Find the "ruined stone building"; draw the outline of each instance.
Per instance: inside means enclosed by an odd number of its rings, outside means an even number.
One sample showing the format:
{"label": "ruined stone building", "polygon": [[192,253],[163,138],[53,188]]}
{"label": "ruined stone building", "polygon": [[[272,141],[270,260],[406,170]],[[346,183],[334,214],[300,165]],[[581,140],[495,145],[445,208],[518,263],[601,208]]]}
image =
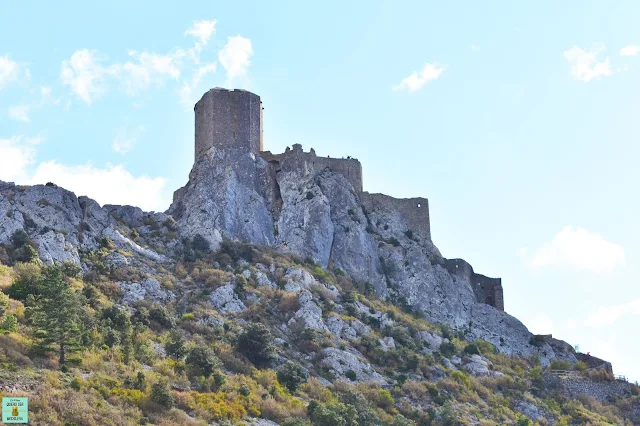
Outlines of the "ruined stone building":
{"label": "ruined stone building", "polygon": [[[228,237],[265,245],[294,247],[299,252],[306,253],[323,267],[340,266],[360,278],[376,283],[389,282],[389,271],[385,272],[385,253],[376,253],[375,245],[381,244],[366,234],[353,238],[354,227],[345,223],[348,219],[357,220],[362,229],[379,236],[379,240],[390,232],[407,235],[412,244],[419,241],[429,261],[448,271],[451,277],[468,283],[477,302],[504,310],[501,280],[475,274],[468,263],[460,259],[447,260],[441,257],[431,240],[428,199],[424,198],[399,199],[381,194],[371,194],[363,190],[362,165],[357,159],[319,157],[313,148],[305,152],[299,143],[277,155],[264,149],[263,136],[263,109],[260,97],[248,91],[214,88],[205,93],[195,107],[195,164],[204,163],[203,169],[219,170],[214,174],[234,177],[224,186],[201,198],[203,203],[215,198],[217,192],[234,192],[237,196],[233,201],[252,208],[242,210],[241,214],[253,217],[245,222],[237,221],[232,210],[238,206],[229,207],[229,198],[220,198],[218,203],[228,207],[212,206],[198,219],[193,219],[194,225],[215,218],[211,226],[221,230],[211,238]],[[326,213],[330,220],[312,219],[299,223],[300,211],[286,212],[287,197],[291,200],[289,204],[299,204],[292,191],[303,179],[328,171],[342,175],[353,189],[352,194],[358,208],[342,208],[337,200]],[[194,178],[187,186],[175,192],[172,213],[179,217],[184,208],[185,192]],[[319,214],[326,206],[318,204],[305,215],[311,217]],[[351,212],[346,219],[335,217],[342,210]],[[405,228],[388,230],[391,223]],[[307,189],[306,196],[312,198],[316,192]],[[360,210],[366,214],[360,219],[354,210]],[[192,173],[206,173],[194,166]],[[245,197],[243,193],[246,188],[251,188]],[[354,263],[348,256],[360,259]],[[283,196],[286,186],[289,195]],[[219,178],[211,185],[219,185]]]}

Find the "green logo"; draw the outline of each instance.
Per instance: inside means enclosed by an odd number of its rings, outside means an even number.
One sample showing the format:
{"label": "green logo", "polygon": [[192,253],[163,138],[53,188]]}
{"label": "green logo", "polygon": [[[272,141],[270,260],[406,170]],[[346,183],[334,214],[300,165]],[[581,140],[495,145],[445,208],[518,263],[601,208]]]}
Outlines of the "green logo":
{"label": "green logo", "polygon": [[28,423],[28,398],[2,397],[2,422],[7,424],[18,423]]}

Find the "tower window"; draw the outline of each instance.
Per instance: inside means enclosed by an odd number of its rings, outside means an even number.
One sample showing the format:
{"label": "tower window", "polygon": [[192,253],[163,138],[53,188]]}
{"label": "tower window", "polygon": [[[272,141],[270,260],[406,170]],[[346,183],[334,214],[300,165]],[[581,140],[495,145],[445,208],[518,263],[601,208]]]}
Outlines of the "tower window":
{"label": "tower window", "polygon": [[421,203],[418,203],[417,206],[419,208],[421,208]]}

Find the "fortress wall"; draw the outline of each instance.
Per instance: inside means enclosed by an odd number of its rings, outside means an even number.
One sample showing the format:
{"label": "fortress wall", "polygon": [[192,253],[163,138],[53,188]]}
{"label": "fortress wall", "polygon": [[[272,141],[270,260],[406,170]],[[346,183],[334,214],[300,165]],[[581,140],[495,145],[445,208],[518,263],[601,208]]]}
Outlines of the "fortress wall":
{"label": "fortress wall", "polygon": [[428,200],[423,197],[400,199],[381,194],[370,194],[365,192],[361,194],[360,198],[367,211],[373,211],[378,209],[382,209],[391,212],[395,212],[406,225],[407,229],[401,231],[410,230],[431,241]]}
{"label": "fortress wall", "polygon": [[265,161],[270,162],[276,166],[276,170],[284,162],[290,159],[296,161],[302,161],[306,163],[307,168],[317,173],[327,169],[327,168],[334,172],[342,174],[352,185],[357,192],[362,192],[363,187],[362,170],[361,163],[355,159],[342,159],[319,157],[312,148],[309,153],[303,152],[301,144],[295,144],[292,149],[287,148],[284,154],[273,154],[269,151],[259,153]]}
{"label": "fortress wall", "polygon": [[316,171],[321,171],[327,168],[334,172],[341,173],[353,186],[357,192],[362,192],[363,188],[362,169],[361,164],[358,160],[352,159],[343,159],[327,158],[314,156],[315,158],[310,159]]}
{"label": "fortress wall", "polygon": [[262,126],[261,122],[262,110],[260,98],[255,94],[242,90],[237,89],[232,91],[220,88],[214,88],[205,93],[195,106],[195,152],[196,160],[213,146],[226,150],[259,154],[262,138]]}
{"label": "fortress wall", "polygon": [[487,304],[500,310],[504,311],[504,304],[503,291],[500,278],[490,278],[480,274],[476,274],[470,264],[462,259],[445,259],[445,266],[450,273],[464,278],[470,283],[476,297],[477,302]]}

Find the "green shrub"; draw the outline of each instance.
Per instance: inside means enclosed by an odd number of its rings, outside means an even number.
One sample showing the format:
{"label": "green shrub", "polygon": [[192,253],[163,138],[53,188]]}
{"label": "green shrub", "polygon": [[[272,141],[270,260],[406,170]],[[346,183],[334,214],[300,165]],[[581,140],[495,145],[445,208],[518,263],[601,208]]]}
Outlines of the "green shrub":
{"label": "green shrub", "polygon": [[190,350],[185,362],[191,368],[192,375],[199,376],[209,377],[220,364],[220,361],[209,347],[202,345],[198,345]]}
{"label": "green shrub", "polygon": [[174,399],[168,386],[166,383],[157,383],[152,386],[152,389],[150,397],[152,401],[167,409],[172,408],[174,404]]}
{"label": "green shrub", "polygon": [[167,342],[165,345],[165,350],[168,355],[176,361],[182,359],[187,352],[186,345],[185,347],[186,341],[184,335],[182,331],[178,329],[173,329],[170,334]]}
{"label": "green shrub", "polygon": [[357,380],[357,376],[354,370],[349,370],[345,372],[345,377],[353,381],[355,381]]}
{"label": "green shrub", "polygon": [[19,263],[13,268],[16,276],[11,286],[7,289],[7,293],[10,298],[24,302],[29,295],[39,295],[41,291],[41,270],[36,264],[29,264]]}
{"label": "green shrub", "polygon": [[588,366],[585,362],[579,361],[573,367],[574,370],[581,372],[585,372],[588,370]]}
{"label": "green shrub", "polygon": [[469,344],[464,348],[464,352],[467,354],[471,354],[469,355],[475,354],[479,355],[480,353],[479,349],[478,348],[475,344],[471,343],[473,344]]}
{"label": "green shrub", "polygon": [[277,375],[278,381],[289,389],[293,394],[299,386],[307,381],[307,374],[300,364],[295,362],[289,361],[278,370]]}
{"label": "green shrub", "polygon": [[480,354],[486,355],[489,354],[493,354],[497,353],[497,350],[493,344],[482,339],[477,339],[474,343],[477,348],[480,352]]}
{"label": "green shrub", "polygon": [[554,359],[553,361],[552,359],[550,366],[551,370],[570,370],[572,369],[572,365],[570,362],[556,359]]}
{"label": "green shrub", "polygon": [[75,391],[80,391],[82,387],[83,383],[83,381],[81,377],[77,376],[75,376],[71,381],[70,385],[72,389],[77,390]]}
{"label": "green shrub", "polygon": [[18,329],[17,325],[18,323],[16,316],[12,315],[7,315],[0,326],[0,329],[10,332],[16,332]]}
{"label": "green shrub", "polygon": [[314,198],[314,194],[310,191],[309,190],[306,194],[306,199],[309,200],[313,199]]}
{"label": "green shrub", "polygon": [[455,353],[455,345],[451,342],[442,342],[439,348],[439,351],[444,357],[449,358]]}
{"label": "green shrub", "polygon": [[246,384],[242,384],[238,390],[239,394],[245,397],[247,397],[251,394],[251,390],[250,387]]}
{"label": "green shrub", "polygon": [[531,420],[526,417],[522,416],[520,416],[517,421],[516,425],[519,426],[531,426],[532,424]]}
{"label": "green shrub", "polygon": [[165,307],[160,305],[155,305],[150,309],[149,314],[149,319],[155,323],[162,328],[169,329],[175,327],[175,320],[173,317]]}
{"label": "green shrub", "polygon": [[239,336],[237,345],[239,352],[243,354],[252,362],[257,366],[262,366],[272,360],[275,355],[275,348],[273,344],[273,337],[268,327],[261,323],[248,323],[243,333]]}

